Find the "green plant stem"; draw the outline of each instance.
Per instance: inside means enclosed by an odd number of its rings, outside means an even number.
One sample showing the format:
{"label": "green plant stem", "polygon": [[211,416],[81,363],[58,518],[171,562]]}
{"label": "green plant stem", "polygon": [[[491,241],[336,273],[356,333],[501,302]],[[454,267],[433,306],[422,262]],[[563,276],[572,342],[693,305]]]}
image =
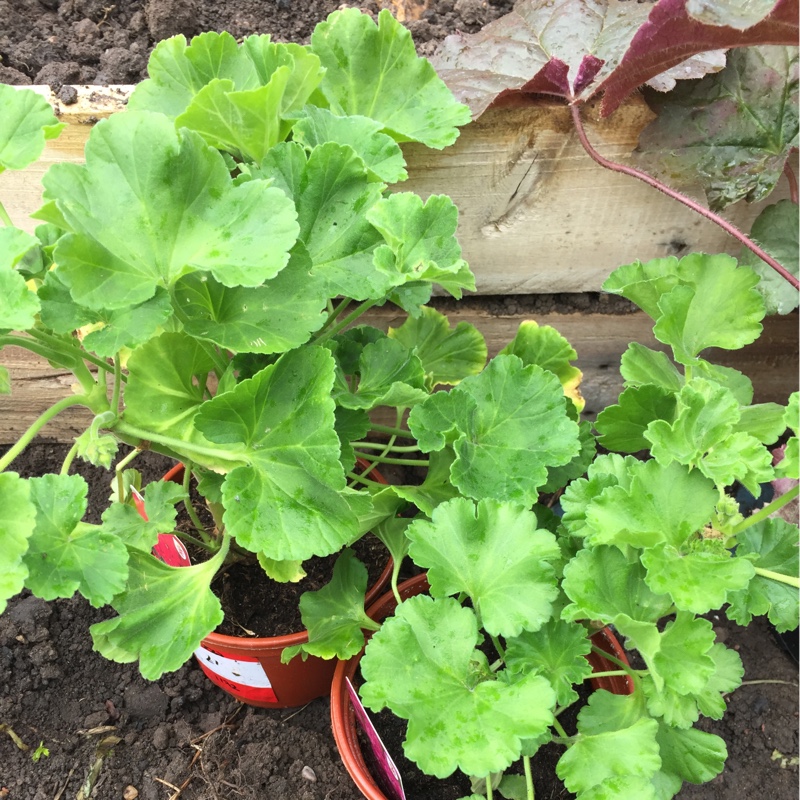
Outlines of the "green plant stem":
{"label": "green plant stem", "polygon": [[119,502],[125,502],[124,489],[124,485],[122,475],[124,468],[140,454],[142,450],[135,448],[115,465],[115,472],[117,484],[117,494]]}
{"label": "green plant stem", "polygon": [[9,215],[7,211],[0,201],[0,221],[5,225],[3,226],[13,227],[14,224]]}
{"label": "green plant stem", "polygon": [[757,567],[755,567],[755,574],[790,586],[796,589],[800,589],[800,578],[769,570]]}
{"label": "green plant stem", "polygon": [[191,501],[190,493],[190,489],[192,474],[192,464],[189,462],[184,465],[183,489],[184,493],[183,503],[189,517],[204,542],[208,545],[211,540],[196,512]]}
{"label": "green plant stem", "polygon": [[523,756],[523,765],[525,777],[527,793],[527,800],[535,800],[535,793],[532,779],[531,760],[529,756]]}
{"label": "green plant stem", "polygon": [[362,484],[368,487],[384,488],[387,486],[385,484],[370,480],[362,477],[363,476],[354,472],[347,472],[347,478],[351,480]]}
{"label": "green plant stem", "polygon": [[[337,306],[330,311],[328,317],[323,325],[317,333],[321,334],[325,332],[345,310],[351,302],[350,298],[343,298]],[[331,304],[329,300],[329,308]]]}
{"label": "green plant stem", "polygon": [[358,448],[379,449],[391,450],[392,452],[403,453],[407,453],[420,452],[418,445],[400,446],[393,445],[390,447],[386,444],[363,441],[353,442],[353,446]]}
{"label": "green plant stem", "polygon": [[382,298],[369,300],[360,304],[349,314],[340,321],[320,334],[319,332],[312,340],[316,343],[322,342],[335,335],[344,329],[366,312],[370,308],[380,302]]}
{"label": "green plant stem", "polygon": [[572,737],[569,736],[566,731],[556,717],[553,721],[553,726],[556,730],[558,732],[559,736],[568,741],[570,741]]}
{"label": "green plant stem", "polygon": [[491,639],[496,651],[503,662],[505,662],[506,657],[504,648],[503,647],[499,640],[499,637],[495,635],[491,635]]}
{"label": "green plant stem", "polygon": [[[397,435],[393,434],[386,445],[382,449],[378,456],[372,456],[372,463],[362,472],[362,476],[366,477],[372,470],[374,470],[378,462],[378,458],[386,458],[394,443],[396,441]],[[398,408],[396,411],[396,423],[399,427],[405,408]]]}
{"label": "green plant stem", "polygon": [[116,416],[119,412],[119,407],[121,383],[122,374],[121,371],[121,361],[118,353],[114,358],[114,381],[111,404],[111,409]]}
{"label": "green plant stem", "polygon": [[65,458],[62,464],[60,472],[61,475],[67,475],[72,464],[77,454],[78,450],[78,444],[76,441],[70,449]]}
{"label": "green plant stem", "polygon": [[355,451],[356,456],[372,462],[398,465],[417,466],[429,466],[430,461],[426,459],[422,460],[398,458],[394,458],[362,453]]}
{"label": "green plant stem", "polygon": [[414,438],[409,430],[405,429],[378,424],[372,424],[371,429],[376,432],[396,435],[403,438]]}
{"label": "green plant stem", "polygon": [[625,676],[629,674],[626,670],[610,670],[612,671],[598,672],[594,672],[590,675],[592,679],[606,677]]}
{"label": "green plant stem", "polygon": [[[639,671],[635,670],[621,660],[592,644],[592,650],[604,658],[613,663],[618,665],[632,680],[636,689],[640,688],[640,682]],[[595,676],[593,674],[590,678]]]}
{"label": "green plant stem", "polygon": [[579,106],[575,104],[570,106],[572,116],[581,144],[592,159],[604,168],[636,178],[675,200],[685,205],[697,213],[715,223],[771,267],[795,288],[800,288],[800,281],[764,250],[724,218],[686,196],[672,189],[646,173],[634,168],[607,159],[598,153],[589,141],[581,119]]}
{"label": "green plant stem", "polygon": [[782,495],[776,498],[767,505],[752,514],[736,526],[732,531],[732,535],[736,536],[753,525],[767,518],[776,511],[783,507],[793,500],[797,496],[800,491],[800,485],[796,485]]}
{"label": "green plant stem", "polygon": [[57,402],[38,417],[21,436],[18,440],[0,460],[0,472],[4,471],[46,425],[61,412],[75,405],[89,405],[89,398],[83,395],[72,395]]}
{"label": "green plant stem", "polygon": [[67,360],[71,369],[80,383],[84,391],[88,394],[95,385],[96,381],[87,367],[83,359],[86,354],[82,348],[76,348],[71,342],[67,343],[60,339],[42,331],[34,328],[28,331],[30,336],[48,346],[56,353],[62,354]]}
{"label": "green plant stem", "polygon": [[487,800],[492,800],[493,796],[492,783],[492,775],[490,774],[486,776],[486,796]]}

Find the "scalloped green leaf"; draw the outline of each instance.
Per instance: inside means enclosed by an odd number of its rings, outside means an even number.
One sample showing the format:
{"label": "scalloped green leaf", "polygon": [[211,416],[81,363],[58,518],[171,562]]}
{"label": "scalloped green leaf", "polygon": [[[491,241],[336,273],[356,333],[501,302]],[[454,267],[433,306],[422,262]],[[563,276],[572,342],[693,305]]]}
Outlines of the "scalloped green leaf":
{"label": "scalloped green leaf", "polygon": [[379,121],[386,132],[398,141],[418,141],[438,150],[453,143],[458,135],[457,127],[470,122],[469,109],[458,102],[427,60],[417,56],[410,32],[385,9],[379,13],[377,25],[370,17],[355,9],[349,8],[335,12],[316,26],[311,38],[311,50],[318,56],[326,70],[320,89],[334,113],[340,115],[363,115]]}
{"label": "scalloped green leaf", "polygon": [[684,364],[692,364],[700,353],[708,347],[718,347],[729,350],[738,349],[756,340],[762,331],[761,321],[765,315],[763,299],[755,288],[759,278],[749,267],[738,267],[735,259],[724,255],[691,254],[680,260],[682,283],[660,298],[658,306],[662,314],[653,329],[656,338],[672,347],[676,360]]}
{"label": "scalloped green leaf", "polygon": [[585,657],[591,650],[591,641],[583,624],[556,619],[550,619],[536,632],[526,631],[506,642],[506,667],[511,675],[522,675],[532,672],[543,675],[548,679],[556,692],[558,706],[566,706],[578,700],[578,694],[573,687],[590,677],[593,668]]}
{"label": "scalloped green leaf", "polygon": [[449,447],[439,451],[430,452],[429,465],[423,483],[419,485],[401,485],[392,487],[395,494],[400,497],[415,505],[425,514],[430,517],[437,506],[459,495],[458,491],[453,485],[450,478],[450,470],[455,458],[454,452]]}
{"label": "scalloped green leaf", "polygon": [[[420,594],[406,600],[371,639],[361,663],[362,674],[366,681],[360,689],[364,703],[375,712],[388,705],[394,714],[409,721],[404,751],[426,773],[445,778],[457,768],[468,774],[479,777],[503,770],[519,757],[523,739],[538,737],[552,723],[555,694],[545,678],[531,673],[511,685],[501,681],[476,679],[476,664],[482,664],[481,675],[489,673],[485,657],[475,649],[480,638],[474,614],[450,598],[436,600]],[[399,672],[395,666],[401,662],[409,666]]]}
{"label": "scalloped green leaf", "polygon": [[[729,596],[730,604],[726,612],[729,618],[741,625],[749,624],[753,616],[766,615],[779,631],[793,630],[798,624],[800,602],[796,588],[761,574],[756,574],[746,588]],[[798,545],[798,528],[776,517],[753,525],[738,535],[737,556],[751,559],[754,567],[797,579],[800,567]]]}
{"label": "scalloped green leaf", "polygon": [[677,402],[674,392],[653,384],[645,384],[626,388],[620,395],[618,403],[606,407],[597,416],[596,427],[599,434],[598,441],[606,449],[628,453],[632,453],[649,449],[650,442],[645,437],[649,425],[656,420],[669,424],[674,420]]}
{"label": "scalloped green leaf", "polygon": [[405,167],[406,163],[402,152],[396,141],[386,134],[381,133],[382,125],[369,117],[356,115],[339,116],[326,109],[308,105],[303,110],[302,116],[295,124],[292,130],[292,140],[299,143],[309,150],[327,142],[334,142],[351,147],[364,162],[371,177],[375,180],[391,184],[406,180],[408,176]]}
{"label": "scalloped green leaf", "polygon": [[489,497],[527,504],[536,502],[539,487],[547,480],[547,468],[569,463],[580,450],[578,425],[568,417],[562,386],[554,374],[534,365],[525,367],[517,356],[496,356],[480,375],[466,378],[448,393],[437,393],[411,411],[408,424],[423,452],[439,450],[450,442],[457,456],[451,468],[452,483],[465,495],[478,499]]}
{"label": "scalloped green leaf", "polygon": [[790,149],[797,146],[798,128],[797,96],[798,88],[798,48],[771,46],[734,48],[728,51],[726,68],[699,81],[681,81],[675,89],[665,94],[657,93],[650,98],[658,116],[640,136],[639,149],[657,169],[679,184],[702,185],[713,210],[720,210],[737,200],[758,201],[767,196],[780,178]]}
{"label": "scalloped green leaf", "polygon": [[706,783],[722,772],[728,754],[725,741],[717,735],[691,728],[687,730],[674,727],[660,723],[656,737],[662,762],[661,771],[676,778],[681,784],[684,780],[694,784]]}
{"label": "scalloped green leaf", "polygon": [[678,392],[683,384],[683,377],[676,367],[665,353],[651,349],[637,342],[631,342],[621,357],[620,370],[626,386],[638,386],[648,384],[657,386],[666,391]]}
{"label": "scalloped green leaf", "polygon": [[431,195],[424,202],[418,194],[410,192],[398,192],[382,199],[367,211],[367,219],[381,234],[387,243],[376,248],[374,259],[376,267],[396,285],[412,281],[429,281],[437,283],[455,297],[460,298],[462,289],[475,290],[474,278],[462,256],[462,251],[456,236],[458,209],[448,195]]}
{"label": "scalloped green leaf", "polygon": [[[660,544],[643,552],[640,559],[647,570],[646,582],[654,592],[671,596],[677,608],[699,614],[723,607],[730,594],[746,588],[755,574],[752,561],[734,556],[714,540],[709,543],[705,540],[701,541],[687,552],[666,544]],[[711,544],[705,548],[702,544]]]}
{"label": "scalloped green leaf", "polygon": [[577,353],[567,340],[555,329],[548,325],[541,326],[533,320],[526,320],[521,323],[515,336],[499,353],[519,356],[525,365],[535,364],[555,374],[564,388],[564,394],[573,401],[578,411],[582,411],[586,403],[581,395],[579,387],[582,377],[582,372],[570,363],[578,358]]}
{"label": "scalloped green leaf", "polygon": [[311,272],[311,260],[299,244],[293,251],[288,265],[276,276],[259,287],[226,287],[211,277],[196,273],[183,277],[177,282],[175,294],[181,305],[184,316],[184,330],[193,337],[210,340],[221,347],[239,353],[280,353],[304,344],[326,319],[327,286],[325,281]]}
{"label": "scalloped green leaf", "polygon": [[659,306],[660,298],[680,284],[679,271],[679,260],[673,256],[668,258],[653,259],[647,262],[636,261],[616,268],[603,283],[602,287],[604,291],[622,296],[633,302],[655,321],[662,315]]}
{"label": "scalloped green leaf", "polygon": [[[751,226],[750,237],[756,241],[786,269],[797,277],[800,272],[800,248],[798,227],[796,223],[798,216],[798,205],[789,200],[781,200],[774,204],[767,206],[759,215]],[[747,248],[742,248],[739,258],[740,263],[750,266],[761,278],[756,288],[763,295],[767,314],[786,314],[798,307],[798,292],[786,279],[754,254]]]}
{"label": "scalloped green leaf", "polygon": [[227,475],[223,486],[224,524],[240,546],[276,560],[303,560],[336,552],[358,535],[358,519],[350,504],[334,421],[334,403],[331,396],[335,363],[325,348],[311,347],[288,352],[250,379],[241,382],[232,390],[203,404],[195,419],[195,426],[205,437],[236,457],[243,466],[235,466]]}
{"label": "scalloped green leaf", "polygon": [[631,479],[629,488],[614,486],[607,488],[597,497],[591,499],[585,513],[587,524],[586,538],[592,544],[612,544],[619,546],[650,547],[663,541],[679,548],[690,535],[707,524],[713,514],[718,495],[713,482],[698,472],[675,463],[664,466],[653,460],[629,465]]}
{"label": "scalloped green leaf", "polygon": [[0,529],[3,533],[3,546],[0,550],[0,612],[5,610],[7,600],[18,593],[23,589],[28,573],[24,560],[36,523],[37,510],[31,499],[30,484],[16,473],[4,472],[0,474],[0,496],[2,500],[0,507]]}
{"label": "scalloped green leaf", "polygon": [[[415,520],[405,533],[411,542],[409,552],[415,563],[427,569],[431,597],[442,597],[466,592],[483,627],[490,635],[517,636],[524,630],[536,631],[551,617],[558,592],[553,562],[560,560],[561,552],[551,532],[540,529],[535,515],[523,507],[487,499],[476,504],[465,498],[456,498],[438,506],[433,512],[432,521]],[[508,552],[514,552],[514,560],[508,560]]]}
{"label": "scalloped green leaf", "polygon": [[0,107],[3,111],[0,115],[0,174],[6,169],[21,170],[37,160],[42,154],[46,141],[57,138],[65,125],[57,120],[49,103],[42,96],[30,89],[16,87],[0,84]]}
{"label": "scalloped green leaf", "polygon": [[540,488],[543,494],[553,493],[565,487],[576,479],[585,474],[595,457],[597,448],[596,439],[592,430],[592,424],[588,421],[580,421],[579,426],[579,435],[580,451],[568,464],[558,467],[548,467],[548,477],[546,483]]}
{"label": "scalloped green leaf", "polygon": [[800,450],[797,433],[800,428],[800,392],[793,392],[790,396],[787,406],[784,419],[786,428],[794,433],[787,441],[783,459],[776,467],[776,477],[783,478],[792,478],[796,480],[800,477]]}
{"label": "scalloped green leaf", "polygon": [[381,626],[368,617],[364,609],[364,599],[368,582],[367,568],[358,560],[353,551],[347,548],[337,557],[330,582],[317,591],[308,591],[301,596],[299,604],[303,625],[308,631],[309,638],[307,643],[284,650],[281,659],[286,664],[299,653],[327,659],[336,658],[345,660],[357,654],[364,646],[364,630],[377,631]]}
{"label": "scalloped green leaf", "polygon": [[141,675],[148,680],[158,680],[163,673],[176,670],[186,662],[203,639],[221,623],[224,616],[219,601],[210,589],[210,584],[225,555],[225,548],[205,563],[187,567],[170,567],[151,555],[138,550],[131,550],[129,560],[129,578],[124,592],[114,598],[112,605],[118,616],[90,626],[95,650],[108,659],[120,663],[129,663],[138,659]]}
{"label": "scalloped green leaf", "polygon": [[140,112],[115,115],[94,127],[86,146],[86,164],[58,163],[44,176],[45,200],[54,201],[72,232],[59,239],[55,253],[61,277],[77,303],[92,308],[117,309],[138,304],[152,297],[159,286],[168,289],[183,275],[191,271],[209,272],[226,286],[257,286],[276,275],[287,263],[298,232],[294,204],[279,190],[258,179],[236,185],[232,182],[224,158],[190,130],[176,131],[168,119],[158,113]]}
{"label": "scalloped green leaf", "polygon": [[423,306],[418,317],[410,317],[398,328],[389,327],[388,336],[400,342],[420,359],[426,376],[426,386],[432,390],[437,384],[455,385],[468,376],[479,374],[486,362],[488,352],[484,337],[476,327],[462,320],[453,329],[447,316],[427,306]]}
{"label": "scalloped green leaf", "polygon": [[45,601],[71,596],[78,590],[95,608],[106,604],[125,587],[128,576],[128,552],[121,540],[97,527],[80,522],[86,508],[88,486],[80,475],[51,475],[30,479],[30,499],[36,509],[36,523],[24,560],[29,572],[25,585]]}

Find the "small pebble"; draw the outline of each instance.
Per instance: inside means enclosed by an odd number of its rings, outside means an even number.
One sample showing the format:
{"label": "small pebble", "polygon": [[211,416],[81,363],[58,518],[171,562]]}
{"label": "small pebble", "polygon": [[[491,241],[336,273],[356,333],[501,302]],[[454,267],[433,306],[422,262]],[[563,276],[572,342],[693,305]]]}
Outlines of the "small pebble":
{"label": "small pebble", "polygon": [[316,775],[313,769],[308,766],[304,766],[301,772],[302,777],[307,780],[313,783],[317,781]]}
{"label": "small pebble", "polygon": [[123,800],[136,800],[139,795],[138,791],[133,785],[127,785],[123,791]]}

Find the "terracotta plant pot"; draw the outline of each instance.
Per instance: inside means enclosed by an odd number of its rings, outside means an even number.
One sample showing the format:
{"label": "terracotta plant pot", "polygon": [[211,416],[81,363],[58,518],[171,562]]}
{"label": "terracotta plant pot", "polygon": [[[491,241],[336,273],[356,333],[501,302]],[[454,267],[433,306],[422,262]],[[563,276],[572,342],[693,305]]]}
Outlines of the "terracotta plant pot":
{"label": "terracotta plant pot", "polygon": [[[283,708],[301,706],[316,698],[329,694],[336,661],[310,656],[305,660],[297,657],[289,664],[281,663],[281,653],[287,647],[300,645],[308,641],[307,630],[295,634],[273,637],[238,637],[213,632],[204,638],[195,654],[199,665],[209,679],[237,699],[249,705],[268,708]],[[182,559],[185,549],[179,539],[171,534],[161,534],[153,553],[172,566],[188,565],[188,555]],[[389,581],[392,569],[391,558],[374,585],[368,589],[364,605],[369,606],[382,594]],[[163,476],[163,480],[182,482],[184,467],[179,463]],[[373,470],[374,480],[386,484],[385,479]],[[143,504],[138,510],[143,514]]]}
{"label": "terracotta plant pot", "polygon": [[[358,737],[355,714],[348,692],[345,679],[352,680],[358,669],[362,653],[346,661],[340,661],[336,667],[331,690],[331,715],[334,738],[345,767],[366,800],[389,800],[373,779],[367,766]],[[591,636],[594,645],[627,664],[628,660],[623,649],[611,631],[606,627]],[[589,680],[594,689],[605,689],[615,694],[632,694],[634,686],[629,676],[612,676]],[[393,592],[388,592],[367,608],[367,614],[376,621],[381,621],[393,612],[397,604]],[[406,581],[398,587],[401,596],[404,600],[428,590],[427,576],[422,574]],[[618,670],[617,665],[592,651],[587,657],[595,672]]]}

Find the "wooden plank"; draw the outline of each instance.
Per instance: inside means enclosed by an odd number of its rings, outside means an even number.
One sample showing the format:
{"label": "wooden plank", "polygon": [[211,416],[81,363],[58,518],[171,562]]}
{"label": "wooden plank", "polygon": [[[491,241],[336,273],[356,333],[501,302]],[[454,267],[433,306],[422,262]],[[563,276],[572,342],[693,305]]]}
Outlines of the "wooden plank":
{"label": "wooden plank", "polygon": [[[590,313],[561,314],[551,313],[536,315],[537,323],[555,327],[572,343],[579,355],[577,364],[584,374],[582,391],[586,401],[586,416],[591,419],[605,406],[614,402],[622,387],[618,369],[619,359],[631,340],[659,349],[667,349],[653,339],[650,319],[639,312],[625,315]],[[754,381],[757,402],[785,402],[790,392],[798,388],[798,316],[796,312],[784,317],[770,317],[765,322],[765,332],[755,344],[734,353],[718,351],[709,355],[710,360],[740,369]],[[31,356],[19,348],[5,348],[1,362],[10,368],[13,394],[0,397],[0,444],[13,442],[38,415],[60,398],[69,394],[72,377],[69,373],[57,373],[42,360]],[[479,299],[468,299],[448,314],[453,324],[464,320],[476,325],[486,337],[490,355],[495,355],[514,335],[521,321],[529,316],[518,314],[491,314]],[[89,424],[90,418],[86,411],[70,409],[47,426],[43,434],[58,441],[69,441]],[[384,330],[401,325],[405,317],[389,309],[372,309],[364,321]]]}
{"label": "wooden plank", "polygon": [[[605,277],[619,264],[694,251],[738,253],[739,245],[719,228],[643,183],[598,167],[582,149],[572,127],[567,107],[551,100],[523,101],[503,108],[490,110],[474,123],[463,128],[457,144],[441,152],[414,145],[404,145],[410,178],[397,189],[450,195],[460,209],[459,237],[466,257],[475,273],[480,294],[583,292],[598,290]],[[123,108],[132,87],[77,87],[77,102],[66,106],[42,86],[37,89],[52,102],[59,117],[70,124],[58,140],[48,143],[43,160],[26,171],[0,174],[0,196],[15,223],[31,231],[36,223],[27,216],[40,205],[40,178],[50,163],[82,160],[82,149],[93,122]],[[622,161],[629,158],[651,114],[640,97],[632,97],[611,119],[599,120],[590,107],[585,111],[588,135],[605,156]],[[765,203],[738,203],[724,215],[746,231]],[[782,184],[766,203],[788,197],[788,189]]]}

